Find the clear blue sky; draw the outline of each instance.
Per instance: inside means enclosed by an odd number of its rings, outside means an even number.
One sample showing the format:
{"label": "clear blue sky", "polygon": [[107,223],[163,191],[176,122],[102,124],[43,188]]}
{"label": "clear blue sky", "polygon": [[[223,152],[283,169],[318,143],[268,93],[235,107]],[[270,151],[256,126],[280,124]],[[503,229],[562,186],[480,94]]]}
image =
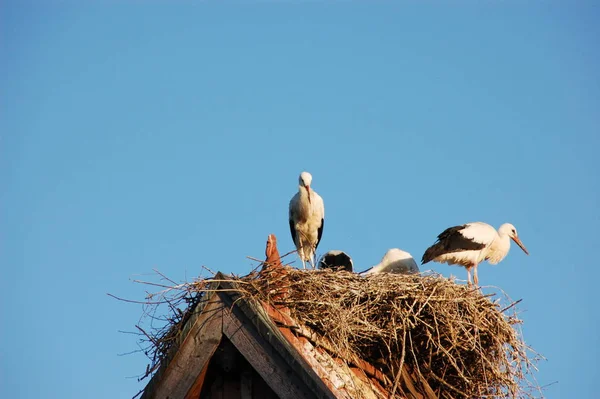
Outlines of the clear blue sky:
{"label": "clear blue sky", "polygon": [[[415,2],[252,1],[235,3],[102,1],[4,1],[0,7],[0,265],[0,398],[129,398],[146,384],[135,380],[148,363],[144,355],[117,356],[136,349],[135,338],[117,330],[133,330],[142,308],[108,298],[107,291],[131,299],[142,299],[144,289],[129,280],[156,268],[177,281],[199,275],[203,264],[215,270],[245,274],[254,266],[245,256],[263,257],[266,235],[276,233],[282,253],[293,249],[287,222],[287,203],[297,188],[297,175],[304,169],[314,174],[313,187],[326,201],[326,226],[319,253],[332,249],[347,250],[360,270],[377,263],[389,247],[403,248],[418,258],[445,227],[471,221],[515,224],[531,254],[527,258],[515,245],[500,266],[481,265],[480,282],[501,287],[514,299],[520,299],[526,341],[549,359],[539,364],[538,382],[547,387],[547,398],[592,398],[597,394],[599,331],[597,307],[600,173],[600,8],[589,1],[501,1]],[[466,279],[465,270],[431,263],[433,270]]]}

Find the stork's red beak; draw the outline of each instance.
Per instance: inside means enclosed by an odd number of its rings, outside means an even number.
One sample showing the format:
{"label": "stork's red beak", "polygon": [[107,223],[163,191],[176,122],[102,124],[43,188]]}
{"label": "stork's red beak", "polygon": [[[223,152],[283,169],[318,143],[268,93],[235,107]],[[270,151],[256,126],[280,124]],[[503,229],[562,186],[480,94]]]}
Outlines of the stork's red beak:
{"label": "stork's red beak", "polygon": [[309,203],[311,203],[310,192],[310,186],[305,186],[306,190],[307,190],[308,198]]}
{"label": "stork's red beak", "polygon": [[524,245],[521,241],[518,236],[514,236],[513,238],[512,236],[513,241],[528,255],[529,255],[529,253],[527,249],[526,249]]}

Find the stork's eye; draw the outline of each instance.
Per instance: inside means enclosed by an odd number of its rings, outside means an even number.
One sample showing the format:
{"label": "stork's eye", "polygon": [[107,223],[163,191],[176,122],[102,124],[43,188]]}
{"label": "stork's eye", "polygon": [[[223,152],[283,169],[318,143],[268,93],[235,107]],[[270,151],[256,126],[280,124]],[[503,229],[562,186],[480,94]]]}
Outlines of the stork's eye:
{"label": "stork's eye", "polygon": [[516,230],[514,229],[512,229],[512,233],[515,234],[516,234]]}

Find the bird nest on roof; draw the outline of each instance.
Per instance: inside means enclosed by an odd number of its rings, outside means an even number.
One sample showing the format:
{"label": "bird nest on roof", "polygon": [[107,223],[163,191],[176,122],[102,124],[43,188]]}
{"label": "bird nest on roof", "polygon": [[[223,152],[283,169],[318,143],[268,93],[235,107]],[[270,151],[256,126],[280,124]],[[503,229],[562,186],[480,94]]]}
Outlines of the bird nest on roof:
{"label": "bird nest on roof", "polygon": [[[407,367],[421,385],[419,392],[433,392],[439,398],[506,397],[512,398],[526,395],[524,384],[530,365],[527,353],[528,349],[514,325],[520,322],[515,316],[506,316],[498,302],[493,302],[478,290],[436,275],[427,276],[388,274],[379,274],[364,278],[352,273],[323,271],[305,272],[290,268],[281,278],[288,288],[287,297],[275,301],[275,305],[288,307],[294,319],[327,339],[335,351],[348,359],[355,355],[381,369],[389,378],[387,389],[404,397],[406,393],[396,377],[403,366]],[[272,301],[273,295],[258,286],[256,293],[262,300]]]}
{"label": "bird nest on roof", "polygon": [[[532,397],[535,386],[528,377],[533,367],[528,356],[530,352],[516,326],[521,323],[516,314],[514,304],[500,299],[492,301],[493,295],[483,295],[479,290],[437,275],[422,276],[418,275],[380,274],[364,278],[352,273],[314,270],[306,271],[286,267],[270,273],[269,269],[230,281],[241,299],[260,301],[279,308],[287,308],[295,321],[314,332],[319,339],[315,343],[350,363],[357,357],[379,368],[386,377],[382,384],[392,397],[411,397],[409,390],[418,390],[424,397],[455,398],[493,397],[498,398]],[[159,358],[165,355],[169,345],[164,345],[181,330],[186,318],[183,313],[178,321],[153,338],[158,350]],[[210,286],[210,280],[203,279],[185,286],[190,293],[206,293]],[[397,372],[404,368],[411,376],[413,387],[408,387]],[[508,308],[514,314],[508,315]]]}

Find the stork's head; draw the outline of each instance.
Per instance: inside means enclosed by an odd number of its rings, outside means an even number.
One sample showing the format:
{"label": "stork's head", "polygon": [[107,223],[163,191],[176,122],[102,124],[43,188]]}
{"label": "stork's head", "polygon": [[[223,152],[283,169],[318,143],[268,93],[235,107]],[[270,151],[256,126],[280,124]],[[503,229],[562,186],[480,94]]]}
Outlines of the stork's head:
{"label": "stork's head", "polygon": [[500,235],[507,235],[528,255],[529,255],[528,251],[521,241],[519,237],[516,229],[513,225],[509,223],[506,223],[501,226],[500,227],[498,231]]}
{"label": "stork's head", "polygon": [[304,187],[306,188],[309,187],[312,181],[312,175],[308,172],[305,171],[301,173],[299,177],[299,184]]}
{"label": "stork's head", "polygon": [[312,175],[305,171],[300,174],[299,179],[299,183],[300,187],[304,187],[306,190],[308,194],[308,199],[310,203],[310,187],[312,180]]}

